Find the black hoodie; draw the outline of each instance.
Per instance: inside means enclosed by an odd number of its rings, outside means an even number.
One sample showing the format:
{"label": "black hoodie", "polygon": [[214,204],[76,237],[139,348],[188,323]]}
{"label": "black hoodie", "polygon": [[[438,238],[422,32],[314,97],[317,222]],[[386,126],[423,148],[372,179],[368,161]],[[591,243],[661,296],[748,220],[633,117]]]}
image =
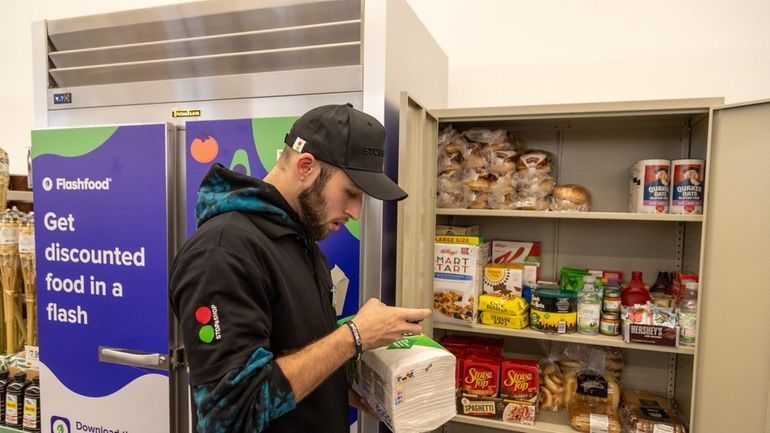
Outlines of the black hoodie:
{"label": "black hoodie", "polygon": [[309,238],[296,213],[276,189],[263,181],[228,170],[216,163],[202,181],[196,211],[198,230],[181,248],[172,267],[169,290],[172,306],[181,326],[190,372],[193,398],[197,411],[198,433],[303,432],[334,433],[348,432],[347,387],[343,370],[338,370],[300,403],[296,404],[289,383],[276,363],[275,358],[300,349],[332,332],[335,328],[335,314],[332,304],[332,284],[327,260],[314,241]]}

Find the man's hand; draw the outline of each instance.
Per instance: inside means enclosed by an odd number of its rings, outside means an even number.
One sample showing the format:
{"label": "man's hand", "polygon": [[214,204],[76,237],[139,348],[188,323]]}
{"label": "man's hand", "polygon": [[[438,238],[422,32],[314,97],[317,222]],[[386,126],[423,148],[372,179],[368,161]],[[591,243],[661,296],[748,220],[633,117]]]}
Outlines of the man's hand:
{"label": "man's hand", "polygon": [[423,309],[392,307],[386,305],[377,299],[373,298],[367,301],[356,314],[353,320],[361,335],[363,349],[364,351],[387,345],[402,338],[406,334],[418,334],[422,332],[422,327],[417,323],[428,317],[431,313],[431,309]]}
{"label": "man's hand", "polygon": [[351,389],[348,389],[349,405],[354,407],[359,410],[364,412],[373,417],[379,420],[379,418],[373,409],[369,405],[361,396]]}

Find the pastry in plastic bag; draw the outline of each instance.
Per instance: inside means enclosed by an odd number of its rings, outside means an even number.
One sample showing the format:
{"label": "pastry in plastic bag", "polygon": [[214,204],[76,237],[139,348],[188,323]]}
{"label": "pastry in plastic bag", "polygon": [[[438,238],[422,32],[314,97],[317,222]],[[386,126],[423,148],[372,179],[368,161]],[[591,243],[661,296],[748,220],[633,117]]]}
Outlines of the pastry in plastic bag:
{"label": "pastry in plastic bag", "polygon": [[551,172],[551,165],[552,157],[551,153],[543,150],[536,150],[532,149],[525,152],[518,157],[516,169],[519,171],[524,171],[537,172],[543,174],[547,174]]}
{"label": "pastry in plastic bag", "polygon": [[477,170],[465,170],[460,181],[467,188],[472,191],[488,192],[494,177],[481,168]]}
{"label": "pastry in plastic bag", "polygon": [[582,432],[599,431],[606,431],[610,433],[621,433],[622,429],[620,419],[616,410],[609,405],[590,401],[579,401],[575,400],[569,406],[569,412],[570,424],[574,429]]}
{"label": "pastry in plastic bag", "polygon": [[686,428],[676,409],[665,396],[644,391],[632,390],[625,390],[623,397],[623,405],[621,410],[622,422],[631,433],[654,433],[660,431],[664,431],[676,433],[686,433]]}
{"label": "pastry in plastic bag", "polygon": [[438,154],[445,153],[450,154],[463,152],[467,148],[468,142],[461,133],[457,131],[450,126],[448,126],[439,133],[438,142]]}
{"label": "pastry in plastic bag", "polygon": [[489,152],[489,171],[492,173],[503,175],[514,173],[516,170],[516,163],[518,156],[515,150],[497,150]]}
{"label": "pastry in plastic bag", "polygon": [[488,192],[472,191],[468,190],[465,194],[463,198],[463,208],[472,209],[484,209],[488,208],[489,194]]}
{"label": "pastry in plastic bag", "polygon": [[540,409],[556,411],[564,406],[564,379],[558,365],[550,361],[542,361],[540,365],[541,369],[540,376],[539,397]]}
{"label": "pastry in plastic bag", "polygon": [[462,207],[462,201],[463,197],[460,170],[446,170],[439,173],[437,180],[437,199],[436,206],[439,208],[458,208]]}
{"label": "pastry in plastic bag", "polygon": [[572,184],[556,185],[552,192],[552,201],[551,210],[558,211],[579,211],[584,212],[590,210],[591,200],[591,193],[583,186]]}

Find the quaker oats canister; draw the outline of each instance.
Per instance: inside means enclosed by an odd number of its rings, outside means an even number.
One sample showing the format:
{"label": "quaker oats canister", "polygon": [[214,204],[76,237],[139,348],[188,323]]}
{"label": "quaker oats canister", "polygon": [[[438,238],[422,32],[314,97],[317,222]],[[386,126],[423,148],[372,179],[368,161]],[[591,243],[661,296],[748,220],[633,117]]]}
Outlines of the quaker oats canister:
{"label": "quaker oats canister", "polygon": [[664,159],[650,159],[638,161],[629,168],[629,212],[651,214],[668,214],[669,208],[671,185],[671,161]]}
{"label": "quaker oats canister", "polygon": [[671,194],[670,214],[703,214],[704,187],[705,183],[704,160],[697,159],[672,160],[671,167],[673,183]]}

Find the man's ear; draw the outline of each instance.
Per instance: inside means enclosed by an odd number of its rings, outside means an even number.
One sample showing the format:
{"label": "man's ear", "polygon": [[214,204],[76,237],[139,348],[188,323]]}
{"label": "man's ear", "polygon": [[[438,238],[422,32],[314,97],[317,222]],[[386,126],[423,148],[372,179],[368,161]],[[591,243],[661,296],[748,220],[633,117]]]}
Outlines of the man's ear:
{"label": "man's ear", "polygon": [[297,177],[304,178],[310,175],[317,165],[315,158],[312,154],[308,153],[301,153],[297,158],[294,165]]}

